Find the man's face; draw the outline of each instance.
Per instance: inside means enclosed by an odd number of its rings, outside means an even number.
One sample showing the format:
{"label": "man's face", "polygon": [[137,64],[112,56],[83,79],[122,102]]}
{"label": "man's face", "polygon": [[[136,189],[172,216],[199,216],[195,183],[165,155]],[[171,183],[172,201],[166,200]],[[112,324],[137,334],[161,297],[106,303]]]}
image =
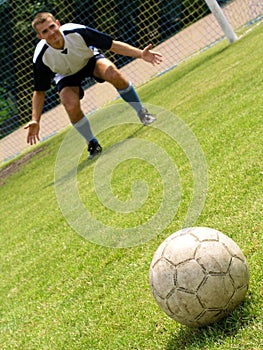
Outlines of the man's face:
{"label": "man's face", "polygon": [[49,45],[57,49],[63,49],[64,45],[64,40],[63,36],[59,30],[60,26],[60,22],[58,20],[54,21],[53,22],[52,18],[48,17],[45,22],[42,23],[36,26],[37,34],[38,38],[41,39],[45,39]]}

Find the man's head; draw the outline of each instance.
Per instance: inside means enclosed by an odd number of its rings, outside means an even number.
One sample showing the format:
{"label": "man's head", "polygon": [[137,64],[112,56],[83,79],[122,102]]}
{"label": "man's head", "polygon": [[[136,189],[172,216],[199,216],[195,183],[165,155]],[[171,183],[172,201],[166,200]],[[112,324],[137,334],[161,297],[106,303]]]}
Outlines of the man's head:
{"label": "man's head", "polygon": [[64,45],[64,39],[59,29],[60,27],[60,23],[51,13],[47,12],[41,12],[37,14],[32,22],[32,26],[36,32],[39,39],[45,39],[48,44],[54,48],[59,49],[63,49]]}
{"label": "man's head", "polygon": [[37,13],[32,22],[32,26],[34,30],[38,33],[37,25],[44,23],[47,19],[47,18],[51,18],[53,22],[56,22],[56,19],[51,13],[47,12],[41,12]]}

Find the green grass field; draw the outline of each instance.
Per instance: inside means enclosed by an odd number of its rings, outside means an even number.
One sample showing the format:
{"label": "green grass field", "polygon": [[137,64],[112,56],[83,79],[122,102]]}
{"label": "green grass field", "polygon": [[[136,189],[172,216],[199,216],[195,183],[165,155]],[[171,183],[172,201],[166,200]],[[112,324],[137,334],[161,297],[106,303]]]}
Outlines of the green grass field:
{"label": "green grass field", "polygon": [[[66,172],[64,180],[54,175],[58,152],[66,132],[38,145],[40,151],[28,161],[16,167],[14,173],[5,178],[1,186],[1,254],[1,300],[0,349],[94,350],[183,350],[219,350],[258,350],[263,348],[263,286],[262,282],[263,254],[262,249],[263,227],[262,222],[263,210],[262,195],[263,173],[262,159],[263,139],[263,106],[262,102],[263,84],[263,32],[261,23],[230,47],[225,41],[180,65],[172,71],[153,80],[138,90],[142,100],[162,111],[158,114],[158,122],[173,125],[173,116],[170,122],[163,110],[181,120],[192,132],[202,149],[206,162],[207,184],[205,205],[194,226],[210,226],[221,231],[236,241],[246,256],[250,269],[250,286],[245,302],[229,316],[218,323],[202,329],[191,329],[172,320],[159,309],[150,291],[148,273],[153,254],[159,245],[167,236],[181,228],[194,193],[193,175],[188,157],[177,142],[155,127],[143,127],[136,123],[112,126],[100,132],[98,136],[105,150],[105,160],[113,154],[118,158],[118,149],[129,140],[144,140],[163,149],[176,166],[182,189],[177,212],[162,232],[156,231],[150,239],[138,245],[125,248],[116,248],[93,243],[78,234],[68,223],[62,214],[55,191],[63,188],[67,202],[67,186],[72,178]],[[94,187],[94,173],[100,158],[90,162],[85,161],[86,154],[82,154],[77,168],[77,180],[81,200],[92,216],[106,225],[123,229],[143,224],[157,211],[162,200],[163,189],[162,174],[151,164],[138,158],[127,159],[117,165],[112,174],[111,189],[114,196],[124,203],[135,200],[131,188],[135,181],[145,180],[149,186],[145,203],[133,212],[117,212],[104,205],[97,196],[97,191]],[[106,108],[91,116],[91,122],[95,129],[106,122]],[[119,120],[126,111],[118,100],[111,108],[120,111]],[[135,194],[141,192],[135,188]]]}

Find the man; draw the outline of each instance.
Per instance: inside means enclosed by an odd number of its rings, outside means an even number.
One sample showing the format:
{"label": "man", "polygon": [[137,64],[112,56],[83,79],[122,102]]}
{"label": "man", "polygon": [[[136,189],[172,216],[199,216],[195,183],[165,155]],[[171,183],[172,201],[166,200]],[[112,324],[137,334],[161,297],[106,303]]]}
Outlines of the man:
{"label": "man", "polygon": [[59,21],[49,12],[41,12],[35,16],[32,25],[40,41],[36,47],[33,59],[34,81],[34,89],[32,101],[32,121],[27,124],[24,129],[28,129],[27,142],[32,145],[39,140],[40,121],[45,99],[45,91],[50,88],[51,80],[54,80],[62,102],[71,122],[76,129],[85,139],[88,145],[89,159],[91,159],[103,150],[93,134],[88,120],[81,109],[80,100],[84,94],[81,84],[82,80],[87,77],[93,77],[99,82],[107,81],[115,87],[123,99],[133,107],[141,121],[144,125],[148,125],[155,121],[155,117],[144,108],[133,86],[111,61],[107,59],[100,53],[99,49],[107,50],[122,55],[142,59],[154,65],[162,62],[162,55],[151,50],[151,44],[142,50],[125,43],[113,40],[111,36],[83,25],[69,23],[61,26]]}

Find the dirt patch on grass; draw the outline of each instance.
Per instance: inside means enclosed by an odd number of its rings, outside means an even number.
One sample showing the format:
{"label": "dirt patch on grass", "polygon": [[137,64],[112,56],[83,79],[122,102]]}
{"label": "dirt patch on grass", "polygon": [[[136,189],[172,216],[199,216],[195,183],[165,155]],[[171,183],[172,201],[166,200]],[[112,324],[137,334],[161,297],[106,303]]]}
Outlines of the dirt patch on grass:
{"label": "dirt patch on grass", "polygon": [[44,151],[47,147],[48,146],[45,146],[38,148],[26,154],[20,158],[14,161],[0,169],[0,185],[2,185],[5,183],[5,179],[6,179],[11,175],[19,171],[21,167],[22,166],[32,159],[34,156]]}

